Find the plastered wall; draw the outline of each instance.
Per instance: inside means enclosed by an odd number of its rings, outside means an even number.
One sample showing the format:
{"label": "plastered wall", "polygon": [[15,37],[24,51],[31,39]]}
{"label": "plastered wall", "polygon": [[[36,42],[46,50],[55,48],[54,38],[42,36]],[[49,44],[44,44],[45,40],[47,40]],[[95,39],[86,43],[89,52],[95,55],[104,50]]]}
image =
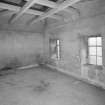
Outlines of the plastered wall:
{"label": "plastered wall", "polygon": [[[105,16],[103,15],[97,15],[99,16],[94,16],[85,18],[81,18],[76,21],[65,24],[64,27],[62,24],[62,27],[54,29],[49,31],[49,33],[55,37],[59,37],[61,44],[61,59],[57,64],[58,67],[63,68],[64,71],[67,71],[83,77],[85,78],[89,78],[89,79],[104,83],[105,84],[105,52]],[[80,37],[83,36],[98,35],[96,34],[101,34],[103,38],[103,68],[102,70],[98,70],[98,69],[91,66],[86,66],[82,65],[81,60],[83,55],[81,55],[81,42]]]}
{"label": "plastered wall", "polygon": [[43,55],[43,35],[40,33],[23,32],[18,31],[14,31],[0,30],[0,68],[2,68],[7,65],[11,65],[12,62],[15,66],[15,64],[20,66],[21,65],[25,65],[29,64],[36,63],[36,62],[38,58],[37,56],[42,55]]}

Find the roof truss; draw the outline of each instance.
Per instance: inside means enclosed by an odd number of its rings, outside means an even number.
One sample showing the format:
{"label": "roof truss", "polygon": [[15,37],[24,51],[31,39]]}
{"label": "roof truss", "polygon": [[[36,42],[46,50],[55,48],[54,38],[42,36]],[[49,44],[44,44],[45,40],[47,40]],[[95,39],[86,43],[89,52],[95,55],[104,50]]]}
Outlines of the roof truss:
{"label": "roof truss", "polygon": [[[27,1],[25,5],[22,7],[12,5],[4,3],[0,3],[0,8],[5,9],[12,10],[10,11],[15,11],[15,15],[13,15],[9,21],[9,23],[13,23],[19,19],[19,17],[20,19],[22,15],[26,13],[29,14],[38,15],[37,18],[34,18],[29,21],[31,24],[35,23],[46,18],[62,19],[63,19],[63,17],[58,15],[54,15],[60,11],[62,11],[69,12],[70,10],[71,9],[67,7],[71,6],[76,3],[80,1],[81,0],[66,0],[61,3],[57,2],[55,2],[47,0],[25,0]],[[46,12],[43,12],[35,10],[29,9],[36,3],[43,6],[46,6],[50,9]]]}

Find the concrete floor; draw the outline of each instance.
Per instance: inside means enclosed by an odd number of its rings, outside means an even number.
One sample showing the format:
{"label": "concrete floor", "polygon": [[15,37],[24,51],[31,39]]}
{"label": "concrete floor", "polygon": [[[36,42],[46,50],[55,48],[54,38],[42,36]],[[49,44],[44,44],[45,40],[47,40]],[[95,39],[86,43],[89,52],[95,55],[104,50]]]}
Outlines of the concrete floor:
{"label": "concrete floor", "polygon": [[74,78],[63,74],[51,69],[43,67],[44,68],[35,68],[23,70],[19,70],[11,73],[9,73],[3,76],[0,76],[0,105],[105,105],[105,91],[101,89],[88,84],[78,80]]}

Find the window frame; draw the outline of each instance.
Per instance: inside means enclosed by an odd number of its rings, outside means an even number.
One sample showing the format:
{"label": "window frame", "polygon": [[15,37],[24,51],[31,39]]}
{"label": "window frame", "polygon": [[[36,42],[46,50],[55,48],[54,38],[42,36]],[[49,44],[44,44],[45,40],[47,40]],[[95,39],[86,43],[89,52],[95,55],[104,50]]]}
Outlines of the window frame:
{"label": "window frame", "polygon": [[[50,41],[50,56],[52,59],[56,60],[60,60],[60,39],[50,39],[49,43]],[[53,58],[53,55],[57,55],[56,56]],[[53,43],[55,46],[52,47]]]}
{"label": "window frame", "polygon": [[60,60],[60,40],[58,38],[56,41],[57,53],[57,60]]}
{"label": "window frame", "polygon": [[[100,35],[95,35],[91,36],[88,36],[87,45],[87,50],[88,64],[90,65],[99,66],[103,66],[103,37]],[[89,48],[91,47],[95,47],[96,49],[96,55],[90,55],[89,52]],[[89,38],[96,38],[96,45],[89,45],[89,41],[88,43]],[[90,56],[95,56],[96,57],[96,61],[95,64],[91,64],[90,61]],[[102,51],[102,56],[97,55],[97,48],[100,47],[101,47]],[[101,45],[97,45],[97,37],[101,37]],[[102,61],[102,65],[98,64],[97,61],[98,61],[97,58],[100,57],[101,57]]]}

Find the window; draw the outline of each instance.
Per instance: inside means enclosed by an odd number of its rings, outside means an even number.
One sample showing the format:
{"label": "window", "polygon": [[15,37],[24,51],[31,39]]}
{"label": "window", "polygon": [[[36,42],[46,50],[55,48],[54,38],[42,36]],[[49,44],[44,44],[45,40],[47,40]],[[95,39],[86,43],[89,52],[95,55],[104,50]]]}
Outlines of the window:
{"label": "window", "polygon": [[88,37],[88,60],[89,64],[91,64],[101,66],[102,64],[102,37],[100,36],[96,36],[94,37]]}
{"label": "window", "polygon": [[60,57],[60,40],[57,39],[56,43],[57,51],[57,58],[59,61]]}
{"label": "window", "polygon": [[59,60],[60,58],[60,40],[58,39],[50,39],[50,55],[52,59]]}

